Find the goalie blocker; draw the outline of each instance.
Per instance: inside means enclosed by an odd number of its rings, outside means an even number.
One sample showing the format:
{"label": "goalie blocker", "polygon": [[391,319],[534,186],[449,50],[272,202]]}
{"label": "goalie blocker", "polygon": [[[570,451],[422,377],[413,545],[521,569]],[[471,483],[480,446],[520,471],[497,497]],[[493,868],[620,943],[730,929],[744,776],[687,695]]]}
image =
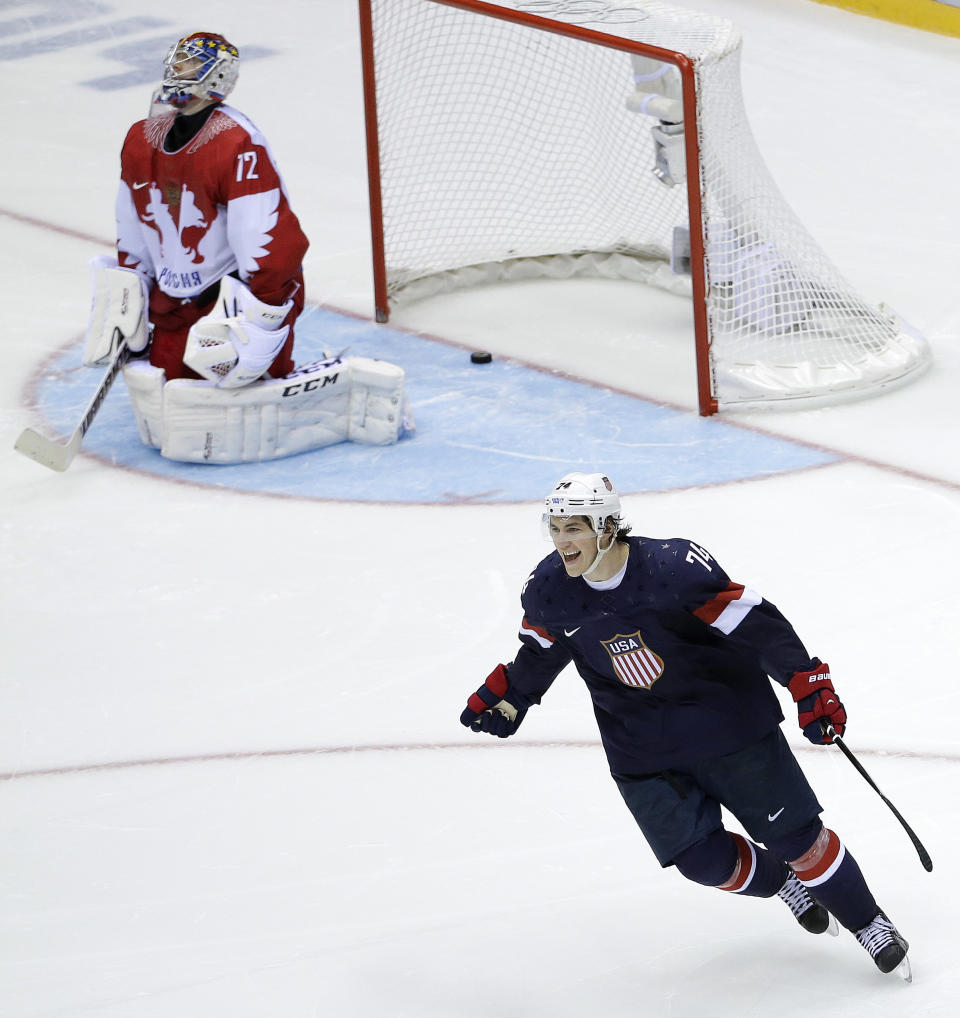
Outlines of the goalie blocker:
{"label": "goalie blocker", "polygon": [[389,445],[415,428],[405,392],[403,368],[387,362],[360,357],[337,357],[309,364],[282,378],[262,380],[236,389],[222,389],[210,381],[179,379],[166,381],[163,371],[144,361],[133,361],[124,368],[124,377],[132,401],[142,442],[158,449],[164,457],[180,461],[222,464],[271,460],[349,440],[365,444]]}
{"label": "goalie blocker", "polygon": [[89,262],[92,290],[91,307],[85,339],[83,362],[86,366],[104,365],[115,356],[121,340],[126,340],[126,346],[133,353],[139,353],[146,348],[149,338],[147,309],[149,297],[149,287],[143,277],[134,270],[119,267],[116,259],[108,256],[96,256]]}

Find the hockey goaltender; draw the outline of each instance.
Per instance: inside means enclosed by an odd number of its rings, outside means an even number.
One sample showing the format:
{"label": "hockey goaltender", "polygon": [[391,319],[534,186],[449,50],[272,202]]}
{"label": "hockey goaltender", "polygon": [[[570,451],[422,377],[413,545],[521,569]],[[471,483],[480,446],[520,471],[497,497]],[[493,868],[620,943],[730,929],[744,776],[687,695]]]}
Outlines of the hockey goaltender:
{"label": "hockey goaltender", "polygon": [[84,355],[86,365],[129,360],[123,370],[142,441],[174,460],[216,463],[268,460],[346,440],[387,445],[414,428],[400,366],[362,357],[329,357],[293,370],[294,324],[304,305],[302,260],[308,246],[265,137],[246,116],[224,102],[238,78],[239,52],[222,34],[200,31],[181,38],[170,47],[149,116],[130,127],[121,152],[121,179],[116,203],[117,259],[97,258],[92,262],[93,299]]}

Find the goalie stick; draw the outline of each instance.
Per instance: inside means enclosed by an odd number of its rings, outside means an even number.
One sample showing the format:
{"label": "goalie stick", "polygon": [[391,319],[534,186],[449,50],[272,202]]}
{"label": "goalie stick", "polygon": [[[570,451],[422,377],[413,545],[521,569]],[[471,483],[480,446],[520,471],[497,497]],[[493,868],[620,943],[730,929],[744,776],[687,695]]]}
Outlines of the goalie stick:
{"label": "goalie stick", "polygon": [[913,830],[889,799],[881,792],[879,788],[851,751],[836,733],[832,725],[825,721],[821,721],[821,728],[825,735],[829,735],[837,746],[877,793],[899,821],[910,838],[926,871],[931,872],[933,867],[931,857]]}
{"label": "goalie stick", "polygon": [[46,438],[31,428],[26,428],[15,441],[14,448],[22,454],[55,471],[62,472],[67,469],[78,451],[83,439],[120,371],[129,358],[130,352],[120,331],[116,328],[114,338],[116,345],[116,354],[92,398],[80,423],[66,443],[60,443]]}

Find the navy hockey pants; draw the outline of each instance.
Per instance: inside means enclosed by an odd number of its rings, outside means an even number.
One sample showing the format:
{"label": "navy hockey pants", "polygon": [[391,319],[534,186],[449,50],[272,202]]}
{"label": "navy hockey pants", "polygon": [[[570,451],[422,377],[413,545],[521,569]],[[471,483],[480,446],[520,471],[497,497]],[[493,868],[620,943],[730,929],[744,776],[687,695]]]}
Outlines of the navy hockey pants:
{"label": "navy hockey pants", "polygon": [[726,808],[756,842],[766,845],[783,858],[792,859],[802,854],[809,845],[798,846],[791,835],[808,832],[823,810],[779,727],[753,745],[729,755],[701,761],[682,771],[674,770],[656,775],[635,776],[614,774],[614,778],[627,805],[662,867],[671,865],[677,855],[723,827],[721,807]]}

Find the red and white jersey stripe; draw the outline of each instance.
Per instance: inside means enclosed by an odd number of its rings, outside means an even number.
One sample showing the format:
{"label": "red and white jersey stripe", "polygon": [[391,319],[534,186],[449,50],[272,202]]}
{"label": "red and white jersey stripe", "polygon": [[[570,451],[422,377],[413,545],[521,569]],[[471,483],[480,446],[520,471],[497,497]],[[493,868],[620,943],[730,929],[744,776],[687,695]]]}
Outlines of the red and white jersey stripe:
{"label": "red and white jersey stripe", "polygon": [[525,615],[521,623],[519,634],[521,638],[525,636],[534,639],[543,649],[549,649],[556,642],[544,628],[531,624]]}
{"label": "red and white jersey stripe", "polygon": [[731,582],[725,590],[718,594],[694,612],[697,617],[726,635],[730,635],[741,623],[753,607],[761,603],[761,595],[753,589]]}

